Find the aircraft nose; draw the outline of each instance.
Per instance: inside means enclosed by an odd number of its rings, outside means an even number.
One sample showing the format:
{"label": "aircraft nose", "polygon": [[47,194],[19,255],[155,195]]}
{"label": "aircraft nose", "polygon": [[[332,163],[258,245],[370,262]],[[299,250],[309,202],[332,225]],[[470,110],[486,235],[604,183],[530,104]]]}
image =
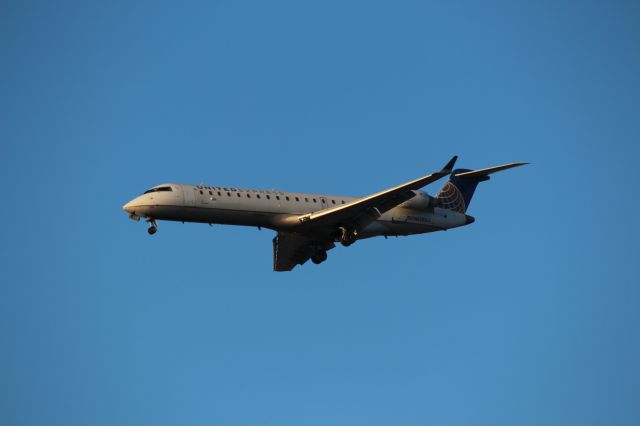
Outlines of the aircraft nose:
{"label": "aircraft nose", "polygon": [[133,201],[131,201],[127,203],[121,208],[126,212],[128,213],[132,213],[134,212],[133,205]]}

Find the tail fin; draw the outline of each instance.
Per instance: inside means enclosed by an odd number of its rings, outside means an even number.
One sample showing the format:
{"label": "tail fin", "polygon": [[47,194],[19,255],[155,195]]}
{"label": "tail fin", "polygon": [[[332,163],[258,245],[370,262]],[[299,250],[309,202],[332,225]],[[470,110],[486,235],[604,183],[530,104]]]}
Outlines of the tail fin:
{"label": "tail fin", "polygon": [[479,170],[457,169],[452,172],[449,179],[435,196],[439,203],[439,207],[460,212],[465,213],[470,203],[478,183],[489,180],[489,175],[492,173],[527,164],[519,162]]}

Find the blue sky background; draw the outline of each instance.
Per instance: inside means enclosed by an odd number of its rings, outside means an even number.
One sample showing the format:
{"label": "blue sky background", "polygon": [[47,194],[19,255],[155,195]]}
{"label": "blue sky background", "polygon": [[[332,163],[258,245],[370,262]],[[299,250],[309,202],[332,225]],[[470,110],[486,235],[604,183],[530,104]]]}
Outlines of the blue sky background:
{"label": "blue sky background", "polygon": [[[640,125],[640,5],[632,1],[472,2],[64,2],[3,1],[0,5],[0,175],[3,185],[0,271],[0,424],[7,425],[401,425],[640,425],[640,283],[638,279],[638,164]],[[368,240],[329,252],[329,261],[320,266],[309,264],[288,273],[272,273],[271,231],[161,222],[158,234],[149,238],[143,224],[129,221],[120,206],[147,188],[166,181],[355,195],[365,195],[437,170],[454,154],[460,155],[459,167],[479,168],[515,161],[530,161],[533,165],[499,174],[479,187],[469,211],[478,221],[465,229],[408,238]]]}

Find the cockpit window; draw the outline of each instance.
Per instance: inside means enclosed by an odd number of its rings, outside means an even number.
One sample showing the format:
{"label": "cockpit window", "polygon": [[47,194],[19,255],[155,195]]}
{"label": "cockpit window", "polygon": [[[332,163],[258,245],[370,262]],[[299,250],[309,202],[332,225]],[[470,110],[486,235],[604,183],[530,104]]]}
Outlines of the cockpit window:
{"label": "cockpit window", "polygon": [[146,194],[154,192],[171,192],[172,190],[172,188],[168,186],[164,187],[153,188],[144,192],[144,194]]}

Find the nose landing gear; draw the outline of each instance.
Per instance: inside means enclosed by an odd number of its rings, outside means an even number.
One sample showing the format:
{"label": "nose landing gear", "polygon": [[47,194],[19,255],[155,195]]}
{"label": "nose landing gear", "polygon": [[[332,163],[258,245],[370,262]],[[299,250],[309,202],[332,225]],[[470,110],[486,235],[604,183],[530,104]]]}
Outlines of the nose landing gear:
{"label": "nose landing gear", "polygon": [[154,235],[157,231],[157,225],[154,219],[147,219],[147,223],[149,223],[149,227],[147,231],[149,235]]}

